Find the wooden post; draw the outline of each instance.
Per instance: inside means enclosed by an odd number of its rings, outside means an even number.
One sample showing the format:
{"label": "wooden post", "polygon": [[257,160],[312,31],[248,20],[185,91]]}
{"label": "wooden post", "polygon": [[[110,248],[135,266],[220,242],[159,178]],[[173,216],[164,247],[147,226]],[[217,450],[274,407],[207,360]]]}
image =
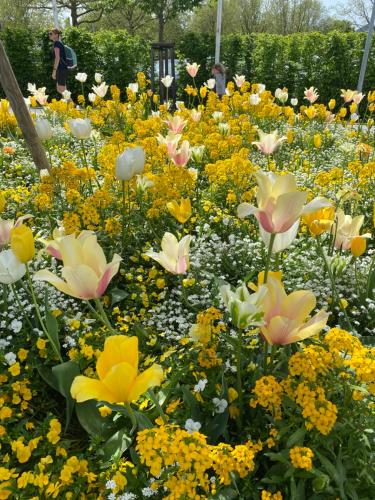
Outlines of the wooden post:
{"label": "wooden post", "polygon": [[0,40],[0,83],[4,90],[6,96],[10,103],[20,128],[24,136],[31,153],[34,163],[39,170],[44,169],[49,169],[50,165],[41,141],[37,133],[28,109],[26,105],[8,58],[6,54],[5,48]]}

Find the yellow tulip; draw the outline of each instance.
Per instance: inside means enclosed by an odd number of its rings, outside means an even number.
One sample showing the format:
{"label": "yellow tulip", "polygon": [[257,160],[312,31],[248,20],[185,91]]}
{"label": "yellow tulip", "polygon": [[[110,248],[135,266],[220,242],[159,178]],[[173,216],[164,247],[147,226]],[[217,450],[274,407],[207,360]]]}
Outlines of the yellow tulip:
{"label": "yellow tulip", "polygon": [[303,340],[320,332],[325,326],[327,322],[329,314],[321,309],[316,315],[311,318],[307,317],[316,305],[316,299],[313,293],[307,290],[300,290],[287,295],[281,282],[271,277],[263,287],[267,287],[267,293],[261,296],[260,307],[264,314],[264,325],[260,327],[264,337],[269,344],[275,344],[284,345]]}
{"label": "yellow tulip", "polygon": [[137,400],[142,394],[152,387],[160,385],[163,378],[163,371],[160,365],[155,364],[138,375],[138,338],[135,336],[131,337],[127,337],[123,335],[114,335],[106,339],[103,352],[99,356],[96,365],[98,380],[84,376],[77,376],[73,381],[71,388],[71,395],[78,402],[82,402],[93,399],[104,401],[111,403],[130,403]]}
{"label": "yellow tulip", "polygon": [[361,236],[356,236],[352,239],[351,244],[351,252],[354,257],[360,257],[364,252],[365,254],[367,242],[366,244],[366,238],[365,238]]}
{"label": "yellow tulip", "polygon": [[312,213],[304,215],[303,219],[310,231],[314,235],[320,235],[324,232],[330,229],[334,221],[335,211],[334,207],[326,207]]}
{"label": "yellow tulip", "polygon": [[16,256],[20,262],[25,263],[29,261],[34,257],[35,251],[34,239],[33,234],[31,230],[27,225],[22,224],[17,227],[11,228],[11,237],[10,242],[11,248],[13,252]]}
{"label": "yellow tulip", "polygon": [[334,99],[330,99],[329,104],[328,102],[328,106],[331,111],[335,108],[336,104],[336,100]]}
{"label": "yellow tulip", "polygon": [[192,213],[192,209],[190,199],[181,199],[180,204],[178,204],[176,200],[167,203],[167,208],[171,215],[179,222],[183,225],[191,217]]}
{"label": "yellow tulip", "polygon": [[315,134],[313,138],[313,141],[315,148],[320,148],[322,143],[321,135],[319,134]]}
{"label": "yellow tulip", "polygon": [[[264,283],[264,279],[265,271],[262,271],[258,273],[258,282],[256,286],[253,282],[248,283],[248,287],[252,290],[257,291],[259,286],[263,285]],[[282,271],[269,271],[268,273],[268,277],[273,277],[273,278],[278,280],[278,281],[282,282]]]}

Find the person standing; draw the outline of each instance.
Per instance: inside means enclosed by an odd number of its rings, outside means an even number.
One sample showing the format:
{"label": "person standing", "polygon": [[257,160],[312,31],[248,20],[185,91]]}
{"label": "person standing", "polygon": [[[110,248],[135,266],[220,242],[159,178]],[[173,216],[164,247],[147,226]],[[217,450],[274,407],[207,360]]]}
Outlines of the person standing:
{"label": "person standing", "polygon": [[56,81],[56,87],[58,92],[62,95],[66,88],[66,84],[68,73],[68,67],[65,48],[63,44],[60,39],[62,33],[59,29],[55,28],[50,30],[48,34],[50,40],[54,41],[53,50],[54,62],[52,74],[52,79]]}
{"label": "person standing", "polygon": [[213,66],[212,71],[212,73],[214,76],[216,84],[215,85],[215,90],[217,94],[220,98],[224,95],[226,90],[226,85],[225,68],[222,63],[217,63]]}

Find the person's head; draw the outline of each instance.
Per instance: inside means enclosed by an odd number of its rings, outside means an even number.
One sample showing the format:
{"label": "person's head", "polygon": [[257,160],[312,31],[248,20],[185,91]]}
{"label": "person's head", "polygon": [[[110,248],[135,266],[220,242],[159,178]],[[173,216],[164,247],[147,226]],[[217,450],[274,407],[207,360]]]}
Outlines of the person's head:
{"label": "person's head", "polygon": [[60,37],[62,33],[58,28],[52,28],[54,29],[50,29],[48,33],[49,39],[53,41],[57,41]]}
{"label": "person's head", "polygon": [[223,64],[219,63],[215,63],[212,69],[212,73],[215,74],[225,74],[225,68]]}

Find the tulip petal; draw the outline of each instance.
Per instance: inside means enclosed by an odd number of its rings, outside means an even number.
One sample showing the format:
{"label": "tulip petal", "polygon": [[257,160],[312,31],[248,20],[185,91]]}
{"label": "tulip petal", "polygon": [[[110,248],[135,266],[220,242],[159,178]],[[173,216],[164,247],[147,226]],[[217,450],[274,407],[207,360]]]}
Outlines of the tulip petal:
{"label": "tulip petal", "polygon": [[287,296],[283,302],[281,310],[281,314],[286,317],[290,319],[296,320],[298,323],[302,323],[316,306],[316,299],[313,293],[309,291],[305,290],[299,290],[301,291],[296,291]]}
{"label": "tulip petal", "polygon": [[75,296],[70,286],[63,280],[49,271],[44,269],[36,272],[33,276],[33,280],[38,281],[44,281],[49,283],[54,286],[60,291],[68,295]]}
{"label": "tulip petal", "polygon": [[116,365],[112,366],[111,370],[107,373],[106,377],[102,381],[103,383],[110,392],[113,393],[116,402],[130,402],[129,394],[135,382],[137,375],[137,371],[133,366],[126,362],[123,362]]}
{"label": "tulip petal", "polygon": [[292,342],[303,340],[319,333],[326,325],[329,315],[326,311],[320,310],[317,314],[310,319],[302,328],[299,328],[297,332],[293,334],[293,338]]}
{"label": "tulip petal", "polygon": [[323,208],[332,206],[332,205],[326,198],[322,197],[317,197],[312,200],[312,201],[305,205],[305,206],[302,211],[302,214],[305,214],[314,212]]}
{"label": "tulip petal", "polygon": [[178,241],[176,237],[176,236],[171,233],[167,232],[166,231],[162,239],[161,244],[162,251],[172,260],[176,262],[177,262],[178,258]]}
{"label": "tulip petal", "polygon": [[97,293],[98,283],[99,282],[98,277],[93,269],[84,264],[80,264],[75,267],[62,267],[62,276],[66,281],[71,290],[70,295],[83,299],[92,299],[98,297]]}
{"label": "tulip petal", "polygon": [[272,215],[272,219],[274,228],[274,232],[281,233],[287,231],[296,221],[300,216],[308,193],[295,191],[293,192],[288,192],[280,195],[277,199],[276,205]]}
{"label": "tulip petal", "polygon": [[266,327],[261,327],[262,333],[270,345],[276,344],[279,345],[283,345],[288,344],[292,342],[290,335],[291,331],[293,331],[295,327],[295,323],[288,318],[281,316],[274,316]]}
{"label": "tulip petal", "polygon": [[156,386],[160,385],[163,379],[163,371],[160,365],[155,364],[147,369],[137,377],[133,386],[129,394],[129,402],[137,400],[140,396],[150,388]]}
{"label": "tulip petal", "polygon": [[[272,252],[275,253],[279,252],[289,247],[297,236],[299,225],[299,220],[297,220],[290,229],[282,233],[277,233],[275,237]],[[271,234],[266,231],[259,225],[260,236],[267,247],[269,246],[270,238]]]}
{"label": "tulip petal", "polygon": [[84,376],[77,376],[73,381],[70,391],[72,396],[78,403],[93,399],[101,401],[106,401],[112,403],[117,402],[115,395],[104,385],[101,381]]}
{"label": "tulip petal", "polygon": [[96,235],[90,235],[80,241],[82,249],[83,259],[84,257],[83,263],[92,268],[97,274],[99,276],[104,272],[107,262],[102,247],[98,244],[97,240]]}
{"label": "tulip petal", "polygon": [[97,361],[96,368],[98,375],[101,380],[105,378],[112,368],[114,366],[123,362],[125,362],[134,367],[137,372],[138,368],[138,338],[135,336],[131,337],[127,337],[123,335],[114,335],[107,338],[104,346],[104,350],[100,355]]}
{"label": "tulip petal", "polygon": [[99,281],[98,287],[96,293],[98,297],[102,296],[106,290],[111,279],[117,274],[119,267],[120,263],[123,259],[117,254],[115,254],[112,259],[111,263],[105,265],[104,272]]}
{"label": "tulip petal", "polygon": [[237,208],[237,216],[242,219],[249,215],[251,215],[257,213],[258,211],[257,207],[251,205],[251,204],[244,202],[245,203],[241,203]]}

